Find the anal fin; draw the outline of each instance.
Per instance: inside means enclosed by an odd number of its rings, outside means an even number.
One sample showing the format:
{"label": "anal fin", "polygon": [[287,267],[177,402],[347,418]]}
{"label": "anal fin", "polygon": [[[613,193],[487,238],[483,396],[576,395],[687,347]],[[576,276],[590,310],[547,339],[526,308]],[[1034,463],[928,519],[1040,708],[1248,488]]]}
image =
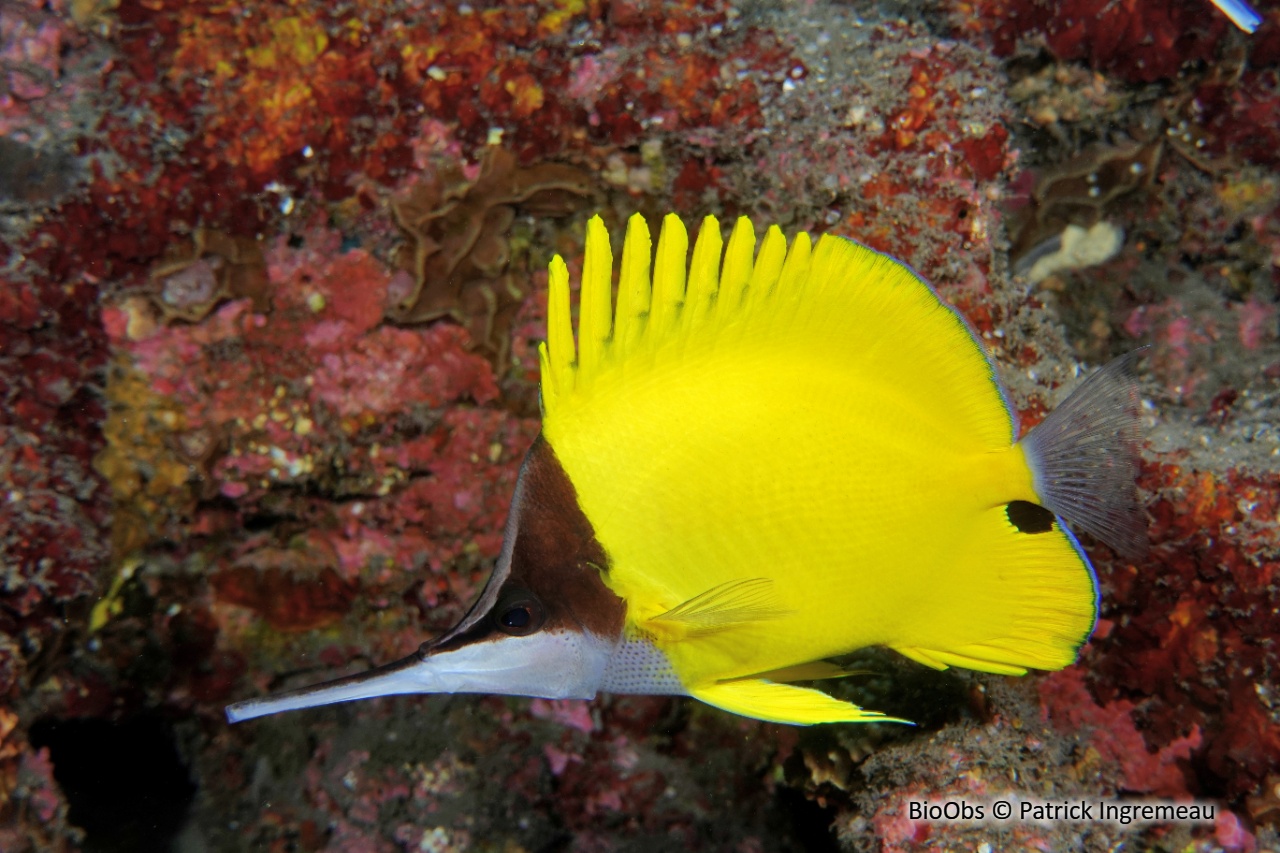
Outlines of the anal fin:
{"label": "anal fin", "polygon": [[821,680],[848,677],[852,675],[863,674],[868,671],[848,669],[836,663],[824,660],[818,660],[745,676],[740,680],[759,679],[775,682],[787,683],[799,681]]}
{"label": "anal fin", "polygon": [[1021,676],[1026,674],[1026,668],[952,651],[942,651],[908,647],[894,647],[896,651],[917,662],[938,670],[944,670],[951,666],[957,666],[973,670],[1013,676]]}
{"label": "anal fin", "polygon": [[689,694],[710,705],[739,715],[771,722],[801,725],[842,722],[892,722],[909,723],[909,721],[888,717],[879,712],[866,710],[817,690],[776,683],[760,679],[749,679],[715,683],[689,688]]}

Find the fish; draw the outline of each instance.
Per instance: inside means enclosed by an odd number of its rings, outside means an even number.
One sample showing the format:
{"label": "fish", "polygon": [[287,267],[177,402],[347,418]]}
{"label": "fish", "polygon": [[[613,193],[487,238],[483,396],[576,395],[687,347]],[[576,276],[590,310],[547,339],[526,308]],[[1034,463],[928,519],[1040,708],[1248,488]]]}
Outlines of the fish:
{"label": "fish", "polygon": [[1262,18],[1254,8],[1244,0],[1211,0],[1214,6],[1220,10],[1238,28],[1247,34],[1253,34],[1262,22]]}
{"label": "fish", "polygon": [[1074,529],[1133,559],[1146,549],[1146,520],[1136,482],[1142,437],[1135,350],[1094,372],[1024,437],[983,343],[961,315],[905,264],[841,236],[796,234],[790,245],[776,224],[758,241],[750,219],[737,218],[726,244],[716,218],[704,218],[691,253],[687,228],[674,213],[664,218],[655,250],[646,218],[631,216],[616,266],[607,229],[599,215],[587,222],[575,331],[569,270],[560,255],[550,261],[546,341],[539,347],[542,429],[522,462],[496,565],[481,593],[459,624],[399,661],[346,678],[227,706],[229,722],[337,702],[398,694],[471,693],[586,700],[603,693],[688,696],[746,718],[798,725],[899,720],[798,683],[843,676],[840,655],[881,645],[930,668],[960,667],[1007,676],[1073,664],[1097,619],[1100,586]]}

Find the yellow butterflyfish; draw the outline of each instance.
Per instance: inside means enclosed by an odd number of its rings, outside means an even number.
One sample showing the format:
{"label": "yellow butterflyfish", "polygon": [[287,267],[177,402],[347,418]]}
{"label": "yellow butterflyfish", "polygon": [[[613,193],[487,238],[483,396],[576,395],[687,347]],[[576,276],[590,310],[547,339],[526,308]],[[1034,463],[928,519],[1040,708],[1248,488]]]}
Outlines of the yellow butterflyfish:
{"label": "yellow butterflyfish", "polygon": [[788,250],[782,231],[771,226],[758,247],[751,222],[739,218],[725,245],[716,219],[704,219],[691,254],[681,219],[668,215],[654,251],[645,219],[632,217],[617,266],[601,218],[588,222],[575,340],[568,268],[558,255],[550,264],[547,341],[541,348],[542,431],[522,465],[498,563],[477,602],[458,625],[399,662],[333,682],[231,705],[230,721],[353,699],[404,693],[492,693],[557,698],[590,698],[601,692],[687,695],[743,716],[794,724],[885,720],[885,716],[792,682],[842,674],[832,658],[871,645],[887,646],[922,664],[1016,675],[1068,666],[1095,625],[1098,591],[1090,563],[1068,524],[1131,556],[1145,548],[1145,526],[1135,482],[1140,439],[1134,352],[1098,370],[1022,439],[991,362],[966,322],[907,266],[844,238],[796,236]]}

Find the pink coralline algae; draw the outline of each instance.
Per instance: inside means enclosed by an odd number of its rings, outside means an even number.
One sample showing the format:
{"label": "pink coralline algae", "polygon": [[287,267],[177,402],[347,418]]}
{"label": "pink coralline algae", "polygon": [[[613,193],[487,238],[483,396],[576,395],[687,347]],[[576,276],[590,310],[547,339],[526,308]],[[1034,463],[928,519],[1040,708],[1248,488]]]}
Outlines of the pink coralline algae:
{"label": "pink coralline algae", "polygon": [[1244,352],[1265,355],[1268,346],[1280,339],[1280,329],[1276,328],[1276,305],[1263,302],[1255,295],[1244,301],[1226,305],[1222,316],[1196,317],[1182,300],[1175,298],[1134,307],[1124,320],[1123,329],[1135,339],[1153,340],[1160,347],[1151,359],[1161,375],[1178,378],[1176,393],[1181,397],[1205,397],[1207,392],[1219,390],[1205,385],[1215,374],[1216,351],[1220,349],[1224,340],[1234,342]]}
{"label": "pink coralline algae", "polygon": [[588,734],[598,728],[598,724],[592,717],[587,703],[579,700],[546,700],[536,699],[531,702],[530,713],[539,719],[550,719]]}
{"label": "pink coralline algae", "polygon": [[[91,462],[103,444],[99,424],[104,414],[97,391],[106,355],[106,339],[100,326],[94,289],[86,284],[63,287],[47,282],[37,284],[0,274],[0,477],[0,552],[4,554],[0,591],[0,815],[0,848],[16,851],[49,849],[66,829],[62,800],[49,771],[48,757],[33,752],[9,707],[41,678],[40,662],[66,643],[67,610],[93,593],[111,552],[108,535],[109,494]],[[47,815],[47,820],[27,818],[30,814]]]}
{"label": "pink coralline algae", "polygon": [[1234,812],[1223,812],[1215,822],[1214,839],[1223,849],[1232,853],[1253,853],[1257,848],[1256,838],[1245,828],[1240,818]]}
{"label": "pink coralline algae", "polygon": [[6,72],[6,106],[11,106],[13,101],[32,101],[49,95],[59,75],[59,60],[62,40],[67,31],[57,18],[38,19],[35,6],[28,11],[29,17],[22,15],[22,8],[10,8],[0,20],[0,44],[5,45],[0,52],[0,60]]}
{"label": "pink coralline algae", "polygon": [[1103,577],[1108,593],[1107,615],[1115,627],[1095,641],[1094,672],[1100,676],[1097,692],[1108,707],[1123,694],[1147,697],[1139,712],[1147,742],[1159,750],[1179,742],[1198,728],[1204,739],[1183,769],[1195,768],[1195,793],[1216,789],[1235,796],[1259,789],[1280,758],[1280,736],[1272,723],[1269,693],[1260,689],[1259,673],[1269,667],[1268,640],[1280,627],[1277,620],[1273,532],[1278,506],[1275,476],[1264,481],[1235,472],[1220,475],[1169,461],[1154,470],[1151,484],[1157,496],[1150,505],[1161,568],[1158,588],[1142,582],[1138,567],[1118,567]]}
{"label": "pink coralline algae", "polygon": [[[79,59],[73,49],[83,47],[86,39],[65,17],[66,4],[59,2],[47,4],[41,0],[14,0],[0,9],[0,133],[6,134],[33,129],[30,123],[38,112],[50,117],[50,110],[59,107],[65,109],[70,100],[67,93],[61,93],[46,101],[60,89],[64,78],[63,65],[68,58]],[[81,81],[77,80],[73,83],[78,89]]]}
{"label": "pink coralline algae", "polygon": [[325,352],[318,368],[312,375],[312,397],[316,403],[324,403],[340,416],[354,418],[374,416],[384,418],[403,411],[405,400],[417,400],[438,406],[461,395],[462,391],[474,391],[478,401],[485,402],[497,394],[490,374],[482,370],[468,357],[458,330],[452,327],[439,327],[441,331],[425,339],[418,333],[384,327],[340,352]]}
{"label": "pink coralline algae", "polygon": [[[464,333],[447,324],[415,331],[379,326],[391,273],[358,249],[337,257],[334,263],[317,266],[315,259],[336,249],[336,235],[316,231],[310,235],[317,246],[306,253],[280,246],[269,254],[269,274],[274,286],[270,315],[255,314],[248,300],[229,302],[202,325],[159,327],[129,313],[146,310],[136,303],[108,310],[105,321],[131,353],[134,367],[148,377],[152,388],[180,404],[184,431],[212,436],[208,441],[229,442],[232,451],[218,458],[219,487],[238,496],[267,484],[260,479],[245,483],[253,475],[286,481],[304,479],[313,472],[330,430],[344,436],[387,433],[392,416],[406,416],[416,407],[435,408],[464,397],[483,403],[496,398],[497,390],[487,364],[467,352]],[[378,468],[376,442],[357,449],[342,464],[352,471]],[[147,327],[130,339],[129,322]]]}
{"label": "pink coralline algae", "polygon": [[1102,761],[1119,764],[1122,774],[1122,791],[1162,797],[1190,797],[1187,780],[1180,766],[1204,743],[1199,727],[1193,723],[1186,737],[1176,738],[1155,752],[1149,751],[1134,721],[1135,703],[1119,699],[1102,706],[1095,701],[1084,684],[1082,669],[1075,668],[1046,676],[1038,684],[1045,717],[1062,732],[1083,734]]}
{"label": "pink coralline algae", "polygon": [[[201,485],[171,484],[188,501],[184,513],[140,519],[154,536],[186,516],[209,536],[233,521],[207,502],[215,494],[235,501],[240,514],[289,509],[310,527],[294,533],[291,545],[247,541],[213,579],[219,600],[258,610],[278,629],[297,631],[328,624],[348,612],[363,578],[375,600],[411,566],[437,570],[464,553],[490,558],[497,552],[506,497],[484,468],[499,470],[513,483],[512,466],[528,440],[529,429],[498,413],[464,407],[439,411],[462,400],[484,404],[498,393],[488,362],[468,351],[465,332],[449,324],[407,330],[380,325],[391,272],[359,249],[340,254],[333,232],[305,231],[306,250],[279,244],[267,252],[271,313],[256,314],[247,299],[229,302],[198,325],[157,326],[135,298],[106,311],[105,322],[131,373],[144,377],[152,392],[167,400],[173,446],[191,449]],[[329,507],[294,491],[345,495],[360,501]],[[422,601],[434,604],[446,588],[420,578]],[[465,602],[468,588],[451,590]],[[113,459],[129,451],[113,446]]]}

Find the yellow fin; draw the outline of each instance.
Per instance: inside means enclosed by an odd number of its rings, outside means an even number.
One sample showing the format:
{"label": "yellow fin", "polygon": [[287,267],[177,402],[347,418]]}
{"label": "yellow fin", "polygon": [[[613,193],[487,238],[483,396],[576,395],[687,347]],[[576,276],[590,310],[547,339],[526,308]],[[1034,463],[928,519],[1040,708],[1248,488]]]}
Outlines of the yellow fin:
{"label": "yellow fin", "polygon": [[720,287],[719,274],[720,259],[723,247],[723,241],[718,221],[712,216],[706,216],[701,224],[691,259],[682,319],[687,325],[696,326],[704,315],[711,309]]}
{"label": "yellow fin", "polygon": [[787,683],[791,682],[842,678],[859,674],[865,674],[867,670],[853,670],[829,661],[819,660],[759,673],[744,677],[744,679],[761,679],[773,682]]}
{"label": "yellow fin", "polygon": [[725,252],[718,299],[724,302],[730,307],[736,307],[742,298],[753,272],[753,258],[756,242],[752,222],[744,216],[738,219],[733,230]]}
{"label": "yellow fin", "polygon": [[800,287],[807,278],[809,273],[812,253],[812,244],[809,235],[803,231],[796,235],[793,246],[787,255],[780,271],[776,288],[783,292]]}
{"label": "yellow fin", "polygon": [[949,652],[898,646],[895,650],[912,660],[934,669],[944,670],[951,666],[958,666],[970,669],[1004,675],[1021,676],[1026,674],[1027,669],[1023,667],[986,660],[982,660],[969,656]]}
{"label": "yellow fin", "polygon": [[948,668],[948,664],[939,659],[936,652],[907,646],[896,646],[895,650],[912,660],[925,666],[938,670],[944,670]]}
{"label": "yellow fin", "polygon": [[607,231],[600,217],[596,216],[589,220],[581,283],[578,352],[578,367],[585,372],[597,370],[602,366],[605,345],[612,337],[613,312],[611,303],[613,259]]}
{"label": "yellow fin", "polygon": [[685,298],[688,235],[682,221],[675,214],[668,214],[663,221],[658,243],[653,273],[652,294],[649,325],[651,337],[662,337],[674,323]]}
{"label": "yellow fin", "polygon": [[628,228],[622,255],[614,336],[624,351],[632,348],[642,331],[650,311],[651,288],[650,275],[651,251],[651,240],[647,223],[641,215],[635,214],[628,220]]}
{"label": "yellow fin", "polygon": [[561,394],[572,390],[572,386],[562,389],[561,384],[570,378],[577,359],[572,327],[570,285],[567,266],[562,258],[556,255],[549,264],[548,324],[547,340],[539,346],[542,400],[544,408],[550,408],[552,401]]}
{"label": "yellow fin", "polygon": [[897,651],[909,658],[932,668],[942,670],[952,666],[958,666],[974,670],[1014,676],[1026,675],[1027,668],[990,660],[985,660],[966,655],[949,652],[906,647],[897,647]]}
{"label": "yellow fin", "polygon": [[[964,452],[1004,449],[1013,441],[1013,420],[984,352],[961,317],[940,300],[930,287],[903,264],[851,241],[829,235],[812,245],[807,235],[798,233],[789,252],[780,233],[771,227],[755,259],[756,236],[749,220],[738,220],[726,247],[714,216],[703,220],[692,253],[684,226],[676,216],[665,217],[652,264],[652,287],[647,286],[649,233],[632,218],[623,250],[618,293],[624,316],[611,323],[609,278],[612,262],[608,234],[599,216],[589,221],[585,248],[576,359],[568,304],[559,258],[553,262],[548,318],[548,352],[543,361],[544,424],[587,408],[601,395],[645,384],[680,383],[684,367],[698,361],[702,372],[723,370],[750,352],[856,366],[857,390],[896,389],[922,425],[964,445]],[[637,315],[649,293],[648,317]]]}
{"label": "yellow fin", "polygon": [[785,615],[790,612],[778,606],[772,580],[765,577],[730,581],[716,586],[648,620],[649,627],[671,636],[683,637],[703,635],[746,623],[761,621]]}
{"label": "yellow fin", "polygon": [[744,716],[771,722],[801,725],[841,722],[892,722],[909,723],[909,721],[887,717],[879,712],[866,710],[817,690],[776,683],[760,679],[730,681],[688,688],[690,695],[712,706]]}
{"label": "yellow fin", "polygon": [[778,283],[787,257],[787,249],[785,236],[777,225],[771,225],[767,231],[746,287],[745,299],[751,300],[753,304],[763,301]]}

